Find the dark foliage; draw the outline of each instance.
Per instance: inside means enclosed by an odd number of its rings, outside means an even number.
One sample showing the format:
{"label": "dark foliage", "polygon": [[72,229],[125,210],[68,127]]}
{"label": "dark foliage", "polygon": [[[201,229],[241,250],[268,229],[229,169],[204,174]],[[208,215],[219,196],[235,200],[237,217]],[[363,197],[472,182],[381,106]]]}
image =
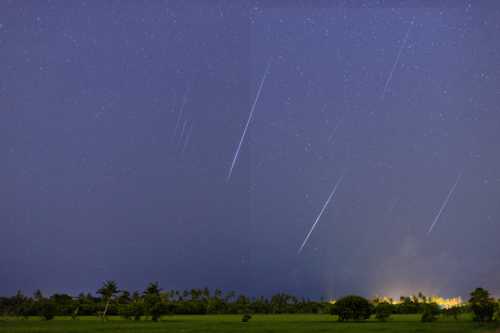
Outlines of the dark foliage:
{"label": "dark foliage", "polygon": [[423,310],[421,320],[423,322],[433,322],[437,320],[437,316],[440,314],[440,310],[439,306],[435,303],[427,303],[423,305]]}
{"label": "dark foliage", "polygon": [[145,312],[144,309],[144,305],[142,301],[133,301],[127,304],[123,304],[119,306],[119,313],[123,318],[131,320],[132,319],[136,320],[140,320],[142,316],[144,316]]}
{"label": "dark foliage", "polygon": [[57,308],[55,302],[50,300],[45,300],[47,301],[42,301],[40,315],[46,320],[52,320],[55,316],[57,312]]}
{"label": "dark foliage", "polygon": [[387,321],[394,311],[394,305],[391,304],[387,302],[380,302],[382,303],[378,303],[375,307],[375,316],[377,320],[382,321]]}
{"label": "dark foliage", "polygon": [[368,319],[371,315],[373,311],[373,307],[371,303],[366,299],[359,296],[351,295],[342,298],[337,301],[333,307],[333,313],[339,316],[339,321],[354,320],[364,320]]}
{"label": "dark foliage", "polygon": [[422,311],[422,304],[424,303],[420,303],[417,299],[409,297],[401,297],[400,301],[402,302],[398,304],[397,304],[395,308],[395,312],[399,314],[414,314],[421,313]]}
{"label": "dark foliage", "polygon": [[[422,321],[434,321],[441,312],[437,305],[429,303],[430,299],[422,295],[401,298],[401,304],[392,304],[375,299],[372,304],[364,298],[357,296],[347,296],[333,304],[323,301],[314,301],[283,293],[276,294],[269,298],[262,297],[252,298],[232,292],[223,293],[219,288],[211,292],[208,288],[179,291],[175,290],[167,291],[162,290],[157,283],[150,283],[142,293],[137,292],[119,291],[115,282],[107,281],[99,291],[98,297],[88,293],[82,293],[75,297],[65,294],[55,294],[46,298],[40,291],[36,291],[32,297],[26,296],[19,290],[13,297],[0,297],[0,314],[22,318],[37,316],[50,320],[56,316],[71,316],[74,320],[79,316],[99,316],[104,318],[104,311],[109,315],[118,315],[130,320],[139,320],[144,317],[157,322],[163,315],[176,314],[241,314],[243,319],[254,314],[330,313],[339,315],[339,320],[366,320],[374,313],[377,320],[386,321],[392,314],[409,313],[422,313]],[[457,318],[460,313],[473,311],[475,321],[489,321],[495,319],[500,308],[486,290],[478,288],[471,295],[470,304],[441,311],[443,314]]]}
{"label": "dark foliage", "polygon": [[467,307],[463,306],[453,306],[453,307],[446,309],[445,309],[442,311],[443,315],[444,315],[448,317],[452,317],[456,320],[458,320],[459,315],[467,311]]}
{"label": "dark foliage", "polygon": [[[48,298],[44,298],[40,291],[32,297],[25,296],[20,292],[11,297],[0,297],[0,313],[25,318],[32,316],[43,316],[42,310],[52,312],[56,315],[63,316],[71,316],[74,320],[79,316],[99,316],[104,319],[105,315],[119,315],[127,319],[139,320],[144,317],[154,320],[159,320],[162,315],[175,314],[245,314],[250,313],[269,314],[292,313],[328,313],[330,304],[326,302],[300,299],[288,294],[281,293],[268,298],[261,297],[251,298],[231,292],[224,293],[219,289],[211,293],[207,288],[182,291],[162,291],[157,283],[150,284],[142,294],[137,292],[119,291],[115,282],[107,281],[98,292],[99,298],[89,293],[82,293],[75,297],[64,294],[55,294]],[[44,305],[50,302],[49,309]]]}
{"label": "dark foliage", "polygon": [[491,298],[488,291],[482,288],[477,288],[470,294],[471,296],[469,302],[471,310],[474,314],[474,321],[481,322],[485,322],[492,321],[495,313],[497,309],[498,305],[493,298]]}
{"label": "dark foliage", "polygon": [[150,316],[152,321],[158,321],[162,314],[166,313],[165,308],[166,310],[166,301],[160,294],[161,290],[157,282],[153,283],[150,283],[144,293],[143,299],[144,299],[145,310],[146,314]]}
{"label": "dark foliage", "polygon": [[247,313],[245,313],[242,318],[241,321],[243,322],[247,322],[252,318],[251,314]]}

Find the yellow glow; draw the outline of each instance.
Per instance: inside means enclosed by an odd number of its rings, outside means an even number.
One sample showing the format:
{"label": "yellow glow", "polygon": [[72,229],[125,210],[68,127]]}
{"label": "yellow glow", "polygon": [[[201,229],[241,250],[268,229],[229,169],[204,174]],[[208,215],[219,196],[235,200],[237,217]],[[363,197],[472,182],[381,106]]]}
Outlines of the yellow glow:
{"label": "yellow glow", "polygon": [[[433,295],[434,296],[425,297],[425,299],[417,297],[419,303],[434,303],[438,304],[441,308],[446,309],[452,308],[453,307],[466,305],[460,297],[444,298],[439,296]],[[375,298],[380,302],[385,302],[393,304],[400,304],[403,302],[399,299],[394,299],[386,296],[382,297],[378,296]],[[336,300],[333,299],[328,302],[331,304],[335,304]],[[413,296],[408,296],[412,299],[413,299]]]}
{"label": "yellow glow", "polygon": [[[424,299],[418,298],[418,303],[434,303],[438,304],[441,308],[448,309],[452,307],[459,306],[463,306],[464,302],[462,301],[461,297],[446,298],[434,295]],[[387,297],[377,297],[380,302],[387,302],[393,304],[399,304],[403,302],[399,299],[394,300],[394,299]],[[411,295],[410,298],[414,298]]]}

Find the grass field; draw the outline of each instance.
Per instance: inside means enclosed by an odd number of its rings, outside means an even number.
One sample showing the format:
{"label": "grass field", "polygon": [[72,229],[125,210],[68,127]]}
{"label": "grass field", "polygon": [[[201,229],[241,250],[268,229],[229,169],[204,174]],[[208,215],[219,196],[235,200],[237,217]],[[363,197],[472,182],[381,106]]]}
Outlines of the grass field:
{"label": "grass field", "polygon": [[124,320],[118,317],[110,318],[107,322],[103,322],[94,317],[83,317],[73,321],[69,318],[59,317],[51,321],[44,321],[37,318],[31,318],[27,320],[0,319],[0,332],[11,332],[15,333],[32,332],[58,332],[62,333],[81,332],[114,332],[118,333],[135,332],[170,332],[174,333],[205,332],[297,332],[338,332],[342,333],[371,332],[416,332],[463,333],[472,332],[479,333],[483,332],[500,333],[500,324],[493,324],[480,326],[470,321],[470,318],[463,317],[458,321],[446,318],[441,318],[435,323],[421,323],[418,315],[401,315],[393,316],[389,322],[381,323],[374,321],[341,323],[337,322],[335,317],[328,315],[254,315],[250,322],[242,323],[240,315],[208,315],[206,316],[167,316],[162,318],[161,322],[141,321],[137,322]]}

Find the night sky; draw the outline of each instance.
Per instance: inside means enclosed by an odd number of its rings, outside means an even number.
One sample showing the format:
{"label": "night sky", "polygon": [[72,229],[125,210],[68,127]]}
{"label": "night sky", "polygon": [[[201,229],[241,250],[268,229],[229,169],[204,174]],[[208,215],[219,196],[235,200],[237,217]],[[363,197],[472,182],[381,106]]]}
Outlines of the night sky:
{"label": "night sky", "polygon": [[[500,3],[496,1],[319,1],[313,6],[301,1],[2,1],[0,8],[0,295],[10,295],[20,288],[28,294],[40,287],[45,293],[95,291],[104,280],[116,279],[120,287],[138,291],[154,280],[164,289],[209,287],[246,293],[253,296],[284,292],[312,298],[337,297],[348,293],[395,296],[419,292],[462,297],[479,285],[500,296]],[[324,206],[323,212],[301,251],[300,247]],[[329,204],[325,204],[336,182],[340,182]]]}

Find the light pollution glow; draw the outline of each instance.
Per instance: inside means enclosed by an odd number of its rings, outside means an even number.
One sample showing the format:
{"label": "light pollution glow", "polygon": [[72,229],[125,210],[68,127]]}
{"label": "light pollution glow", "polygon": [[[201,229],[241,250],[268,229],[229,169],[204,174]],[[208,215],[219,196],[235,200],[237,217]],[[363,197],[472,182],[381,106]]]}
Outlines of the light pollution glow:
{"label": "light pollution glow", "polygon": [[[444,298],[436,295],[431,296],[422,298],[417,296],[411,295],[413,296],[401,296],[402,298],[407,297],[413,300],[415,297],[419,303],[435,303],[439,306],[444,309],[448,309],[453,307],[465,305],[461,297]],[[399,304],[403,303],[403,299],[395,299],[391,297],[383,296],[376,296],[374,300],[378,303],[385,302],[392,304]],[[330,304],[335,304],[337,300],[330,300]]]}

